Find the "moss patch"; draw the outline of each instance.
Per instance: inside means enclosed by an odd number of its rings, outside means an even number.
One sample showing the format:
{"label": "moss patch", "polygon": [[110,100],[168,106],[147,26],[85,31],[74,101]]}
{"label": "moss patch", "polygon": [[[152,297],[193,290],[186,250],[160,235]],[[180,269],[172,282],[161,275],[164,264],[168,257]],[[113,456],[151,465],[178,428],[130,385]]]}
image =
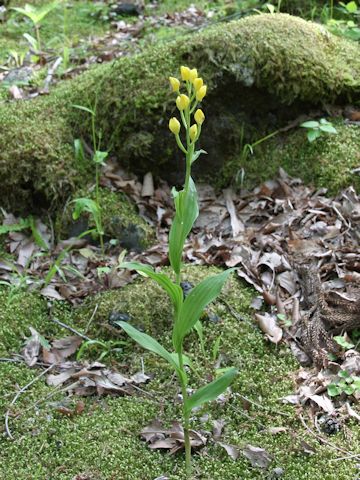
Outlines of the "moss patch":
{"label": "moss patch", "polygon": [[[357,99],[359,95],[360,59],[355,45],[331,35],[318,25],[287,15],[257,15],[224,25],[219,25],[169,44],[152,47],[138,56],[124,58],[109,64],[95,67],[73,80],[64,82],[49,95],[32,101],[0,105],[0,121],[3,127],[0,138],[0,174],[4,180],[0,201],[3,205],[21,209],[25,206],[59,204],[83,182],[83,166],[79,167],[74,159],[72,143],[74,137],[88,137],[90,130],[88,114],[72,108],[72,104],[94,105],[96,97],[98,108],[98,127],[102,130],[104,145],[118,155],[122,163],[137,172],[151,171],[155,174],[179,178],[183,165],[166,125],[168,116],[174,113],[173,98],[169,91],[166,78],[170,74],[177,74],[179,66],[184,63],[197,66],[208,84],[210,93],[205,103],[208,121],[204,130],[204,147],[210,146],[208,155],[202,159],[203,171],[208,167],[217,173],[235,149],[234,127],[243,121],[245,107],[254,104],[250,99],[271,98],[269,112],[263,101],[257,116],[264,119],[271,113],[271,109],[297,101],[315,103],[348,97]],[[230,118],[226,115],[218,116],[219,99],[228,99],[224,108],[232,109]],[[248,116],[253,117],[257,113],[249,110]]]}
{"label": "moss patch", "polygon": [[[64,401],[64,394],[59,393],[33,407],[35,402],[53,392],[41,379],[19,398],[13,411],[21,417],[9,419],[15,441],[11,442],[3,435],[0,439],[3,460],[0,467],[0,477],[9,480],[42,479],[49,476],[61,480],[67,480],[81,473],[91,475],[94,479],[109,480],[115,476],[127,480],[138,478],[149,480],[161,475],[167,475],[172,480],[184,479],[183,462],[181,454],[174,457],[151,451],[138,437],[138,432],[154,418],[159,417],[167,423],[179,416],[179,407],[172,405],[177,393],[177,386],[171,379],[172,373],[162,361],[145,352],[130,341],[121,363],[127,364],[131,374],[139,369],[143,358],[146,373],[154,375],[154,379],[144,387],[156,400],[139,395],[128,398],[85,398],[85,411],[80,415],[68,419],[57,412],[55,402]],[[247,322],[240,322],[229,314],[220,303],[216,303],[213,307],[221,318],[221,323],[204,322],[206,345],[206,359],[201,355],[196,335],[192,333],[186,344],[186,351],[193,359],[202,376],[211,372],[212,347],[217,337],[222,334],[220,352],[223,357],[222,366],[233,365],[239,367],[239,375],[233,387],[234,394],[229,402],[221,406],[215,403],[194,413],[193,428],[211,429],[212,419],[224,419],[226,424],[223,441],[242,446],[248,443],[265,448],[273,457],[271,468],[283,468],[285,480],[304,480],[316,478],[320,470],[328,480],[346,480],[356,474],[356,462],[349,461],[336,462],[336,470],[330,462],[340,455],[324,445],[319,445],[306,433],[295,415],[293,407],[280,403],[279,398],[293,392],[292,374],[298,367],[286,348],[269,345],[255,326]],[[133,324],[151,329],[164,346],[170,346],[170,314],[166,297],[151,281],[138,280],[120,290],[98,295],[73,311],[57,303],[56,316],[80,330],[85,326],[95,304],[100,305],[88,335],[106,339],[100,324],[107,321],[109,312],[116,308],[129,311]],[[236,462],[229,459],[223,450],[210,442],[207,447],[194,456],[195,478],[211,480],[264,479],[268,473],[255,469],[242,457]],[[54,330],[46,315],[46,300],[26,295],[10,308],[3,307],[0,332],[14,324],[23,328],[38,319],[36,326],[42,334],[62,336],[64,332]],[[0,409],[4,413],[15,393],[14,385],[24,386],[39,372],[20,365],[0,363],[1,386]],[[233,277],[225,287],[223,295],[235,310],[250,319],[249,305],[253,292]],[[344,436],[343,431],[331,438],[331,442],[355,452],[360,438],[358,425],[350,425],[351,435]],[[188,267],[185,276],[195,283],[205,276],[219,271],[213,268]],[[301,438],[315,447],[317,453],[306,457],[300,446]],[[7,333],[7,348],[16,349],[20,344],[15,335],[10,338]],[[288,431],[276,435],[269,433],[268,428],[284,426]],[[243,404],[242,395],[263,406]],[[29,301],[36,306],[32,314],[28,307]],[[193,375],[192,387],[200,383]],[[200,418],[205,412],[210,416],[201,422]]]}
{"label": "moss patch", "polygon": [[334,123],[339,134],[323,136],[310,144],[307,139],[305,131],[301,128],[284,136],[280,135],[254,149],[254,155],[248,157],[245,161],[235,160],[233,164],[229,166],[229,171],[233,172],[241,168],[245,169],[245,185],[251,188],[268,179],[276,176],[280,166],[290,174],[318,187],[326,187],[330,194],[335,194],[345,187],[352,185],[360,192],[360,175],[351,172],[360,164],[360,127],[353,125],[347,125],[339,121]]}

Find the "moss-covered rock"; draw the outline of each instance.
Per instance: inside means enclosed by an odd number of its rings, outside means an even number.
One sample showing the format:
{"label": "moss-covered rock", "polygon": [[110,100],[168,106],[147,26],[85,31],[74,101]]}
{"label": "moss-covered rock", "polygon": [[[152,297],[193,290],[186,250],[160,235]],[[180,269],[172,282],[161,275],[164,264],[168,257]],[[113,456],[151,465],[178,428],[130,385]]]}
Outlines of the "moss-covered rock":
{"label": "moss-covered rock", "polygon": [[305,131],[300,128],[295,131],[282,135],[275,136],[270,140],[255,148],[253,156],[248,156],[245,160],[240,158],[229,165],[229,174],[243,167],[245,174],[245,185],[251,188],[259,184],[259,182],[276,176],[279,167],[283,168],[292,176],[301,178],[306,182],[315,186],[327,188],[330,194],[335,194],[341,189],[353,184],[357,191],[360,191],[360,175],[352,171],[360,165],[360,127],[355,125],[348,125],[338,121],[334,123],[338,133],[331,135],[324,135],[312,143],[308,142]]}
{"label": "moss-covered rock", "polygon": [[[112,191],[107,188],[99,188],[99,201],[102,212],[102,223],[106,238],[117,240],[122,247],[128,250],[142,251],[152,243],[155,238],[155,234],[152,228],[138,213],[134,204],[123,193]],[[69,203],[63,211],[59,214],[56,222],[58,234],[61,238],[75,237],[91,228],[95,227],[93,220],[85,212],[76,222],[72,218],[73,203]],[[89,191],[81,190],[75,193],[74,198],[86,197],[95,200],[95,188]]]}
{"label": "moss-covered rock", "polygon": [[[74,137],[88,137],[90,130],[88,114],[73,108],[72,104],[97,105],[97,123],[103,134],[103,144],[117,154],[122,163],[137,172],[152,171],[177,182],[182,169],[182,162],[167,127],[167,117],[174,113],[173,98],[169,91],[166,76],[177,74],[179,65],[186,63],[197,67],[210,87],[205,107],[208,120],[204,126],[203,147],[210,152],[194,168],[216,174],[239,146],[239,124],[250,123],[257,128],[267,123],[280,123],[297,113],[296,102],[316,103],[351,97],[358,100],[360,87],[360,60],[356,45],[333,36],[319,25],[286,15],[256,15],[232,23],[219,25],[168,44],[153,47],[134,57],[123,58],[113,63],[96,67],[73,80],[64,82],[49,95],[30,102],[19,102],[0,105],[0,172],[2,179],[0,204],[18,207],[57,204],[86,179],[87,166],[78,164],[74,157],[72,144]],[[293,103],[292,109],[284,107]]]}

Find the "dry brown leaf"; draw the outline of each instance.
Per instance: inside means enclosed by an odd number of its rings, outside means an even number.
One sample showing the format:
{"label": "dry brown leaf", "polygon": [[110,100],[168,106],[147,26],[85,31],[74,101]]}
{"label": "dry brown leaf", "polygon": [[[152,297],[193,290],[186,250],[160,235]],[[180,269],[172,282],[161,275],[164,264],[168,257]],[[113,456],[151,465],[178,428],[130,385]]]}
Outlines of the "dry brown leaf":
{"label": "dry brown leaf", "polygon": [[225,450],[229,457],[233,459],[235,461],[239,458],[241,451],[241,450],[239,447],[221,442],[217,442],[218,445],[225,449]]}
{"label": "dry brown leaf", "polygon": [[52,342],[50,351],[43,347],[42,355],[44,362],[50,364],[56,364],[61,362],[69,357],[74,354],[80,345],[83,341],[82,337],[76,336],[69,336],[61,339],[55,340]]}
{"label": "dry brown leaf", "polygon": [[253,445],[248,444],[241,452],[250,462],[253,467],[258,467],[263,469],[267,469],[272,460],[271,456],[270,456],[266,450],[259,447],[251,446]]}
{"label": "dry brown leaf", "polygon": [[281,328],[277,325],[275,316],[266,312],[262,315],[255,312],[255,317],[258,323],[261,330],[265,333],[267,338],[272,342],[276,344],[280,342],[282,338],[283,332]]}
{"label": "dry brown leaf", "polygon": [[30,367],[34,366],[37,363],[40,352],[41,343],[40,340],[40,336],[38,332],[33,328],[29,327],[32,336],[28,338],[24,347],[21,353],[23,357],[26,364]]}

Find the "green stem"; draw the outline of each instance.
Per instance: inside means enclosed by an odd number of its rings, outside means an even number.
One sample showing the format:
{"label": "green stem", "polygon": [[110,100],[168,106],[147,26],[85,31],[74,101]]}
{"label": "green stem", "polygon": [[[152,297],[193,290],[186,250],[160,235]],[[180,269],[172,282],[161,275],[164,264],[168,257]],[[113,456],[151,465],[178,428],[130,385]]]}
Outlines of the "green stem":
{"label": "green stem", "polygon": [[37,41],[38,51],[41,52],[41,44],[40,33],[40,29],[38,25],[36,23],[35,25],[35,29]]}
{"label": "green stem", "polygon": [[[186,385],[180,376],[179,381],[180,379],[183,401],[183,414],[184,422],[183,426],[184,430],[185,452],[186,477],[186,479],[191,479],[191,472],[192,468],[191,463],[191,454],[190,431],[190,415],[186,409],[186,405],[188,398],[186,389]],[[182,345],[178,354],[179,367],[181,371],[185,373],[183,361],[182,350]]]}
{"label": "green stem", "polygon": [[96,169],[96,182],[95,189],[96,202],[99,209],[99,222],[101,225],[101,231],[97,232],[99,233],[101,250],[102,254],[104,254],[104,243],[102,225],[102,215],[100,203],[99,190],[99,175],[100,177],[99,171],[99,167],[97,163],[95,167]]}

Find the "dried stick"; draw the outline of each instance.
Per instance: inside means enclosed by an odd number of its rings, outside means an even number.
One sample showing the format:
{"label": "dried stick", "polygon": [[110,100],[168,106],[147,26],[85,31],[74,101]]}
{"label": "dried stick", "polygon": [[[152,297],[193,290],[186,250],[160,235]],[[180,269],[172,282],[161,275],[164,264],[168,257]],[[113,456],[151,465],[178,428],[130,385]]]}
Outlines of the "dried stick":
{"label": "dried stick", "polygon": [[58,325],[66,329],[67,329],[73,333],[87,341],[91,341],[91,339],[87,336],[81,333],[75,329],[53,317],[51,317],[51,320]]}
{"label": "dried stick", "polygon": [[10,439],[14,441],[14,438],[11,433],[9,426],[9,420],[10,410],[22,393],[23,393],[35,383],[49,371],[56,365],[54,364],[53,364],[43,371],[36,377],[30,382],[19,390],[14,397],[10,404],[8,409],[5,414],[5,426],[6,432]]}
{"label": "dried stick", "polygon": [[58,57],[51,67],[48,69],[48,73],[45,80],[44,85],[44,89],[43,87],[42,93],[45,94],[49,93],[49,87],[52,80],[54,74],[57,69],[61,63],[62,61],[62,57]]}
{"label": "dried stick", "polygon": [[353,454],[353,453],[339,447],[338,447],[313,431],[306,423],[302,415],[299,415],[300,420],[302,424],[311,435],[315,437],[318,441],[328,446],[333,449],[338,451],[346,455],[346,457],[341,457],[343,458],[350,457],[348,456],[354,457],[358,457],[356,458],[360,459],[360,454]]}

